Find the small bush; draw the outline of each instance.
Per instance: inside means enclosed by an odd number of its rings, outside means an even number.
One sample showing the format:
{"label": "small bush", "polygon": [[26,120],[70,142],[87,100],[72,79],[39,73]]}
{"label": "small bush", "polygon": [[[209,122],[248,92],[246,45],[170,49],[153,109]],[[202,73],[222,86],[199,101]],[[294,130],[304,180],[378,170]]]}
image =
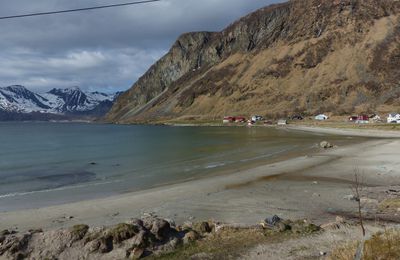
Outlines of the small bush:
{"label": "small bush", "polygon": [[[370,239],[366,241],[364,246],[363,257],[362,259],[367,260],[375,260],[379,259],[386,260],[395,260],[400,259],[400,231],[396,230],[389,230],[384,232],[380,232],[374,235]],[[359,241],[355,242],[352,242],[334,249],[329,259],[342,260],[353,260],[360,242]]]}
{"label": "small bush", "polygon": [[400,259],[400,231],[391,230],[375,234],[370,240],[366,241],[364,251],[364,260],[380,259],[391,260]]}
{"label": "small bush", "polygon": [[353,260],[355,256],[359,243],[358,241],[354,242],[354,241],[345,245],[335,248],[331,254],[330,259],[333,260]]}
{"label": "small bush", "polygon": [[400,207],[400,199],[396,198],[392,199],[387,199],[383,201],[379,204],[379,210],[384,211],[397,211]]}

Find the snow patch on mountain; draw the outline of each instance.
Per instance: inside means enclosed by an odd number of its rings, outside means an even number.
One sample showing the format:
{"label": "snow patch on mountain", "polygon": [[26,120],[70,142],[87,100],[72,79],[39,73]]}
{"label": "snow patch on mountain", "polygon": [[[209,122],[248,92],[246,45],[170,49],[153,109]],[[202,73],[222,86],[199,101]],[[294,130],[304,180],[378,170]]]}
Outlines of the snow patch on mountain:
{"label": "snow patch on mountain", "polygon": [[0,87],[0,109],[7,112],[26,113],[35,112],[57,114],[64,114],[86,112],[94,110],[100,106],[107,104],[114,101],[118,94],[109,94],[98,92],[85,92],[77,87],[64,89],[53,89],[48,92],[40,94],[31,91],[20,85],[14,85],[16,86]]}

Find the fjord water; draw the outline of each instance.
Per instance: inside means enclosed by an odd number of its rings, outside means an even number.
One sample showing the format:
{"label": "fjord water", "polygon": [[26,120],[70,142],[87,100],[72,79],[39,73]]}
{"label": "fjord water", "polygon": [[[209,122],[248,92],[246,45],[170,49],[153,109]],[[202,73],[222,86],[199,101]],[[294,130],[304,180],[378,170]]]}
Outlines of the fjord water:
{"label": "fjord water", "polygon": [[[223,171],[229,172],[256,162],[263,162],[292,153],[308,151],[326,136],[269,128],[223,127],[176,127],[154,126],[133,126],[77,123],[45,123],[19,122],[17,123],[0,123],[0,211],[39,207],[107,196],[121,193],[146,189],[153,187],[207,176]],[[329,140],[343,141],[344,137],[329,136]]]}

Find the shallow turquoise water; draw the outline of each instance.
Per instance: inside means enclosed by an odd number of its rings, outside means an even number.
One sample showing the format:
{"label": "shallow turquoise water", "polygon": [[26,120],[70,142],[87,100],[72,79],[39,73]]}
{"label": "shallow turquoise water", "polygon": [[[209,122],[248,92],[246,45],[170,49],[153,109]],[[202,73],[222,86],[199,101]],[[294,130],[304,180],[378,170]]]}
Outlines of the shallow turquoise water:
{"label": "shallow turquoise water", "polygon": [[[154,126],[132,126],[74,123],[0,123],[0,211],[38,207],[107,196],[120,193],[145,189],[157,186],[206,176],[257,162],[264,162],[289,153],[308,151],[327,136],[269,128],[223,127],[176,127]],[[329,136],[329,140],[344,141],[344,137]]]}

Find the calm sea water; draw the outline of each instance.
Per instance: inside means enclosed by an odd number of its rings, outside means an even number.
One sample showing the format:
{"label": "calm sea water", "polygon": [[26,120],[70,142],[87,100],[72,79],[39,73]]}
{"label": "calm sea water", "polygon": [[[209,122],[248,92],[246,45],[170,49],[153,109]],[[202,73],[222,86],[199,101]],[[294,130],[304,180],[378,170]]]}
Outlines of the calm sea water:
{"label": "calm sea water", "polygon": [[[264,162],[291,153],[307,151],[314,148],[317,143],[324,140],[326,136],[269,128],[262,128],[187,127],[131,126],[73,123],[0,123],[0,211],[38,207],[89,199],[145,189],[161,185],[202,177],[259,162]],[[329,140],[339,142],[344,141],[344,137],[329,136]]]}

